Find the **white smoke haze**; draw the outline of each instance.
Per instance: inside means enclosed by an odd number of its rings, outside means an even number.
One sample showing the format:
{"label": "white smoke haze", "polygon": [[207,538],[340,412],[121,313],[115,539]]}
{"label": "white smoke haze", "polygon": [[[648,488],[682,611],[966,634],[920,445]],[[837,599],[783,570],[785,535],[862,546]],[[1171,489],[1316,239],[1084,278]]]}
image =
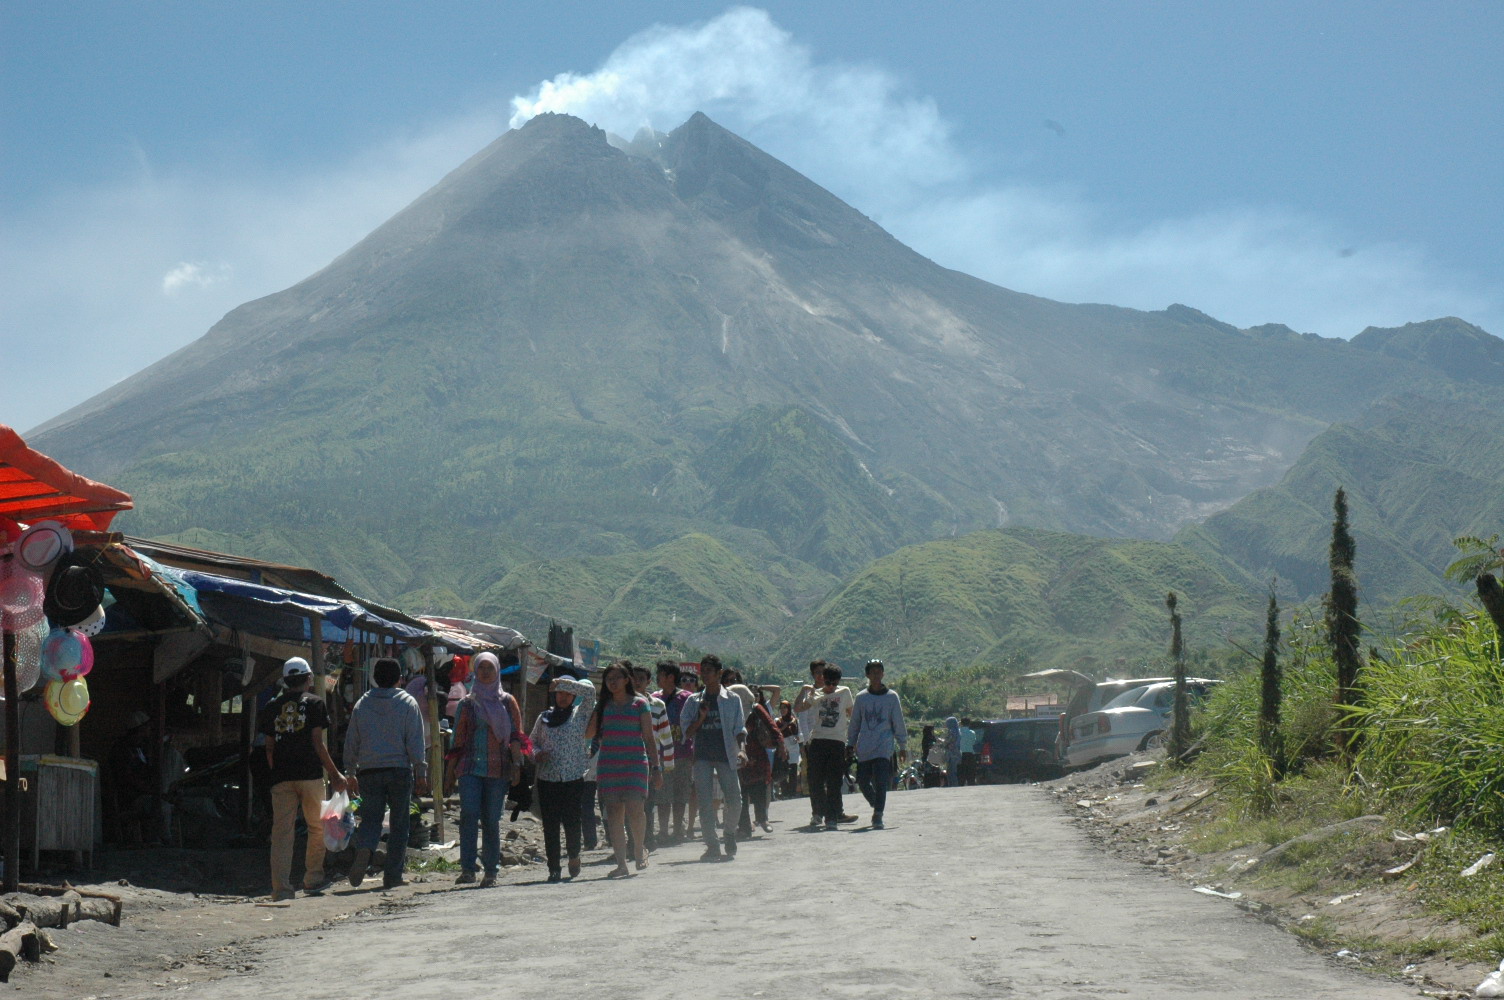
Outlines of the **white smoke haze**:
{"label": "white smoke haze", "polygon": [[[1156,310],[1178,301],[1240,326],[1281,321],[1298,330],[1349,337],[1362,329],[1454,314],[1504,334],[1504,303],[1497,288],[1438,269],[1415,245],[1361,245],[1328,222],[1281,208],[1240,204],[1232,191],[1222,209],[1136,225],[1086,192],[1047,189],[991,174],[960,149],[940,109],[900,77],[879,67],[823,61],[760,10],[740,6],[699,25],[653,27],[627,39],[595,70],[561,73],[504,106],[483,107],[295,176],[252,165],[211,175],[180,167],[154,168],[150,150],[124,156],[117,183],[55,196],[0,226],[0,386],[5,402],[0,422],[32,427],[200,336],[231,307],[296,283],[322,267],[494,138],[505,127],[546,111],[569,112],[629,139],[643,125],[667,132],[699,110],[822,184],[935,261],[1018,290],[1067,301],[1094,301]],[[55,350],[69,344],[69,374],[46,383],[11,377],[22,359]]]}
{"label": "white smoke haze", "polygon": [[1156,310],[1179,301],[1239,326],[1281,321],[1303,332],[1348,337],[1366,328],[1457,314],[1502,335],[1500,298],[1435,271],[1418,248],[1394,244],[1348,250],[1352,242],[1323,222],[1285,209],[1230,206],[1219,211],[1166,219],[1127,232],[1114,222],[1110,207],[1094,206],[1075,193],[1044,190],[987,177],[959,150],[935,102],[907,96],[902,80],[880,69],[819,62],[760,9],[735,8],[701,26],[652,28],[622,43],[596,72],[560,74],[514,102],[513,127],[542,112],[568,112],[629,139],[643,125],[667,132],[698,110],[819,182],[935,261],[1017,290],[1066,301],[1099,302]]}
{"label": "white smoke haze", "polygon": [[163,276],[162,287],[164,294],[172,295],[189,286],[204,287],[227,280],[233,271],[229,264],[222,262],[214,266],[206,262],[185,262],[178,264]]}

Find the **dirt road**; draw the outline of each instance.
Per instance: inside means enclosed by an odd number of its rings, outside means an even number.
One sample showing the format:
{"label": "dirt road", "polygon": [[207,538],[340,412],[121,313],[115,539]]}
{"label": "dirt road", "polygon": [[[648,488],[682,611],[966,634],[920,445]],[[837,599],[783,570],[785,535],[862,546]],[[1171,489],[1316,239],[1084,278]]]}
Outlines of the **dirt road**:
{"label": "dirt road", "polygon": [[[530,998],[776,998],[847,997],[1208,998],[1374,1000],[1417,996],[1414,989],[1361,977],[1218,899],[1098,852],[1065,818],[1047,793],[1020,785],[900,793],[891,797],[885,831],[802,832],[807,806],[801,801],[774,804],[774,833],[746,843],[733,863],[700,864],[696,844],[664,849],[645,873],[617,883],[603,879],[608,866],[588,864],[574,884],[547,885],[539,869],[493,890],[451,890],[411,908],[265,944],[252,972],[192,988],[195,999],[392,996],[409,1000],[502,995]],[[162,996],[161,990],[120,993],[101,989],[100,996]]]}

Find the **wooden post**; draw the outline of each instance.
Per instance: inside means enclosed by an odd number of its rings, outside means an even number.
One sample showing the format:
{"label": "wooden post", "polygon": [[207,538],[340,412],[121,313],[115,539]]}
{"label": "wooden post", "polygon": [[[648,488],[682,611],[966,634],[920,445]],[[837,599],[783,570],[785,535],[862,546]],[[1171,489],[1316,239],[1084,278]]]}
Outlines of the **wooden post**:
{"label": "wooden post", "polygon": [[6,809],[4,819],[4,871],[3,886],[5,892],[16,892],[19,884],[21,815],[20,787],[21,783],[20,754],[20,720],[15,638],[11,632],[3,631],[3,680],[5,696],[6,755]]}
{"label": "wooden post", "polygon": [[166,681],[154,684],[154,704],[152,716],[152,744],[149,756],[153,774],[152,799],[152,818],[150,827],[142,831],[145,836],[157,835],[161,843],[172,845],[171,832],[164,823],[164,801],[162,785],[164,758],[163,750],[166,736]]}
{"label": "wooden post", "polygon": [[427,696],[424,708],[429,740],[429,779],[435,814],[434,841],[440,843],[446,842],[444,804],[444,748],[440,737],[436,667],[432,647],[426,645],[421,648],[424,661]]}
{"label": "wooden post", "polygon": [[241,753],[241,760],[239,768],[239,793],[242,833],[249,835],[252,829],[251,818],[253,800],[251,754],[255,752],[253,741],[255,729],[256,699],[245,691],[243,687],[240,697],[240,708],[239,742]]}

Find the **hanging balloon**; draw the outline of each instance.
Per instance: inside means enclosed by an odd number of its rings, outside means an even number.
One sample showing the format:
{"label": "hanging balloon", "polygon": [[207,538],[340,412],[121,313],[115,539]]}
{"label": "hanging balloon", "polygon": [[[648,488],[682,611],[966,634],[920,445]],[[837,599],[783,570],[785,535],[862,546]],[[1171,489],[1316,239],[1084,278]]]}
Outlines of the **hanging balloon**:
{"label": "hanging balloon", "polygon": [[86,636],[74,629],[52,629],[42,646],[41,671],[49,680],[67,680],[88,675],[95,659],[92,644]]}
{"label": "hanging balloon", "polygon": [[88,712],[91,702],[86,682],[82,677],[66,681],[50,681],[44,691],[44,702],[49,712],[58,723],[65,726],[75,725]]}

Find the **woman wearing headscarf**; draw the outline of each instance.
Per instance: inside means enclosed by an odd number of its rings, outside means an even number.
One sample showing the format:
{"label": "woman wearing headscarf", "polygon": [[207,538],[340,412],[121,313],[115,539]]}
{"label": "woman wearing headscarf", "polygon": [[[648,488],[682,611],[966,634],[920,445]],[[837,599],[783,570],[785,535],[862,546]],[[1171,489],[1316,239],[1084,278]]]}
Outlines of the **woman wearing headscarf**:
{"label": "woman wearing headscarf", "polygon": [[473,884],[477,877],[477,831],[481,840],[480,861],[485,873],[480,886],[494,886],[500,855],[500,820],[510,783],[518,772],[524,748],[520,710],[514,697],[501,690],[498,659],[490,652],[477,655],[473,661],[474,685],[470,693],[460,701],[456,721],[455,747],[458,752],[457,771],[461,809],[460,822],[460,856],[462,871],[455,884]]}
{"label": "woman wearing headscarf", "polygon": [[956,787],[959,782],[959,770],[962,757],[962,745],[959,720],[954,715],[945,719],[946,730],[945,747],[947,766],[947,787]]}
{"label": "woman wearing headscarf", "polygon": [[631,661],[624,660],[606,667],[602,677],[604,690],[586,731],[587,740],[599,737],[598,794],[607,812],[606,823],[617,866],[607,877],[619,878],[630,874],[626,862],[626,824],[631,823],[633,842],[638,846],[637,871],[647,869],[645,838],[645,806],[650,773],[655,787],[662,787],[662,766],[648,702],[635,692],[631,676]]}
{"label": "woman wearing headscarf", "polygon": [[538,802],[543,826],[549,883],[562,881],[560,834],[561,826],[568,853],[569,878],[578,876],[581,868],[582,800],[589,755],[585,734],[596,700],[595,688],[589,681],[560,677],[550,682],[550,706],[536,719],[531,735],[535,751]]}
{"label": "woman wearing headscarf", "polygon": [[776,758],[784,756],[784,748],[775,723],[767,709],[761,687],[755,692],[744,683],[736,683],[728,689],[740,698],[746,711],[746,765],[738,770],[742,801],[737,833],[741,839],[750,839],[754,810],[758,826],[766,833],[771,833],[768,811],[772,777],[771,750]]}

